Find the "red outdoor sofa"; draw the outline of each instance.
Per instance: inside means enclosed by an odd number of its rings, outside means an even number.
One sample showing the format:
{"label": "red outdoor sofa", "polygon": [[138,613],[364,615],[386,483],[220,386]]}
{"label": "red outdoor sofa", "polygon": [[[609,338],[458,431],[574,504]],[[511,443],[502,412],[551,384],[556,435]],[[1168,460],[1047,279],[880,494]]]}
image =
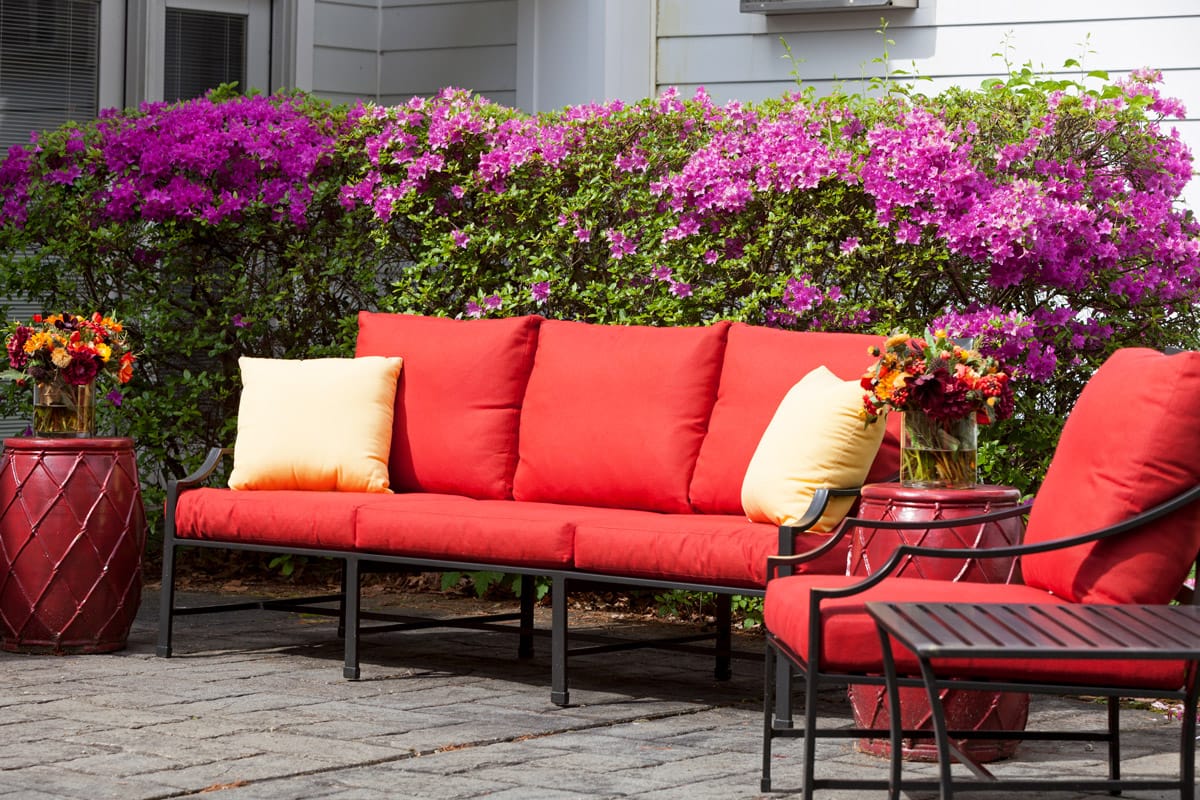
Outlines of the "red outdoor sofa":
{"label": "red outdoor sofa", "polygon": [[[495,571],[551,579],[552,701],[568,704],[567,657],[589,648],[568,649],[567,599],[572,588],[597,585],[707,591],[718,596],[717,677],[730,672],[730,597],[765,592],[767,556],[808,551],[825,541],[826,531],[851,507],[855,486],[895,475],[898,463],[897,425],[868,433],[855,462],[832,465],[848,496],[818,488],[829,483],[818,474],[806,492],[775,482],[784,495],[804,498],[800,508],[755,512],[761,521],[748,520],[742,487],[769,425],[783,424],[781,408],[801,381],[822,397],[826,387],[861,404],[856,382],[872,360],[867,349],[881,339],[858,334],[798,333],[721,321],[702,327],[609,326],[527,317],[467,320],[363,312],[360,319],[355,364],[333,364],[340,372],[287,385],[293,365],[243,362],[244,391],[230,487],[212,482],[226,452],[216,450],[195,474],[170,483],[166,508],[159,656],[172,655],[172,623],[177,616],[253,606],[336,614],[344,621],[346,677],[357,679],[360,621],[382,618],[359,609],[361,575],[369,569],[401,568],[425,571]],[[342,591],[330,597],[184,608],[175,605],[176,553],[183,547],[226,548],[336,558],[345,565]],[[301,456],[283,457],[266,477],[252,475],[251,451],[268,461],[350,416],[366,419],[387,406],[382,449],[358,485],[337,469],[312,478],[323,491],[295,487],[311,477],[295,466]],[[317,411],[294,432],[279,434],[275,418],[306,402],[316,382],[362,391],[367,412]],[[533,635],[533,580],[522,580],[519,655],[530,655]],[[805,563],[799,571],[841,575],[846,570],[847,548],[840,545]],[[851,401],[836,411],[847,432],[864,430]],[[819,413],[801,407],[793,424],[822,424]],[[794,446],[775,441],[774,456],[786,460]],[[500,620],[476,618],[461,624],[487,626]],[[391,375],[394,396],[380,389]]]}

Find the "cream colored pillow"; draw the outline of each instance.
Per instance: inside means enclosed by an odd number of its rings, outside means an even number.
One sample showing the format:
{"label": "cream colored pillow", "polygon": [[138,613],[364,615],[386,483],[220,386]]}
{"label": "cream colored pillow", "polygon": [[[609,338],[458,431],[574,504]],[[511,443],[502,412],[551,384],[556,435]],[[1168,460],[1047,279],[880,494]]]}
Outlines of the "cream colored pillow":
{"label": "cream colored pillow", "polygon": [[[742,490],[742,506],[750,521],[787,525],[796,523],[806,512],[817,488],[846,488],[859,486],[865,478],[881,444],[885,431],[883,420],[865,427],[861,414],[863,392],[858,381],[843,381],[823,366],[809,373],[788,391],[762,436],[745,475]],[[845,515],[853,503],[853,498],[833,498],[812,531],[831,531]]]}
{"label": "cream colored pillow", "polygon": [[240,400],[233,469],[228,483],[235,490],[287,489],[389,492],[388,462],[393,425],[395,394],[403,359],[396,357],[374,357],[285,360],[245,357],[239,358],[243,387]]}

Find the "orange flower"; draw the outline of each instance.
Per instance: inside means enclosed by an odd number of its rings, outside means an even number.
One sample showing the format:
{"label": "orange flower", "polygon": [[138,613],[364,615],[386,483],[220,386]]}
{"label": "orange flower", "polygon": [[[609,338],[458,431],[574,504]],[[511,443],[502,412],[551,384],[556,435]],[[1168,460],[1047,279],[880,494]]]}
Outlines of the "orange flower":
{"label": "orange flower", "polygon": [[135,358],[132,352],[126,352],[121,356],[118,374],[118,379],[121,384],[127,383],[131,380],[133,371],[133,363]]}

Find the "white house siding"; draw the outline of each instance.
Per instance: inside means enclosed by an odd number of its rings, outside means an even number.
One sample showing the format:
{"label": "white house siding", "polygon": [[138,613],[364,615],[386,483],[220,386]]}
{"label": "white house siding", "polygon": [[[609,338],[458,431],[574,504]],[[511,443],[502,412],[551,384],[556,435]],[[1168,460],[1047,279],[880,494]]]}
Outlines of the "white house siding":
{"label": "white house siding", "polygon": [[518,0],[455,0],[439,2],[420,2],[416,0],[385,0],[382,4],[380,101],[386,104],[402,102],[415,95],[430,95],[447,86],[469,89],[502,104],[515,106],[516,92]]}
{"label": "white house siding", "polygon": [[[1144,66],[1163,70],[1164,92],[1188,104],[1188,119],[1172,123],[1200,157],[1200,12],[1198,0],[944,0],[922,0],[915,10],[847,11],[781,15],[742,14],[737,0],[658,0],[656,82],[659,89],[674,85],[687,95],[702,85],[719,103],[732,99],[747,101],[778,96],[796,86],[792,71],[822,93],[840,82],[848,91],[862,87],[862,77],[882,74],[877,60],[886,48],[879,33],[881,18],[888,20],[887,37],[895,42],[887,47],[892,67],[932,79],[925,92],[953,84],[977,88],[983,79],[1004,74],[1004,63],[992,55],[1012,45],[1011,60],[1018,66],[1031,61],[1036,70],[1059,71],[1069,57],[1082,61],[1085,70],[1106,70],[1114,78]],[[1192,184],[1189,201],[1193,207],[1200,201],[1200,186]],[[783,39],[790,46],[796,64],[784,59]]]}
{"label": "white house siding", "polygon": [[403,102],[414,95],[428,96],[447,86],[467,88],[502,104],[515,105],[516,95],[518,0],[317,0],[314,15],[313,92],[333,101],[368,99],[387,105]]}
{"label": "white house siding", "polygon": [[337,102],[349,102],[358,98],[373,99],[378,98],[379,75],[379,49],[380,33],[378,0],[317,0],[314,5],[313,18],[312,93]]}

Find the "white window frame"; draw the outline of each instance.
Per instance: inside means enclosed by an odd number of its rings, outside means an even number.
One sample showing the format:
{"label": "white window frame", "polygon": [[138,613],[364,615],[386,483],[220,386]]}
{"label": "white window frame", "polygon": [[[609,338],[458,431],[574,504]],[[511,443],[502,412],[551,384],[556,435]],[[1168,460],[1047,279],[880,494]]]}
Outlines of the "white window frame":
{"label": "white window frame", "polygon": [[242,91],[256,89],[266,92],[272,91],[270,69],[271,47],[271,0],[130,0],[127,5],[131,8],[126,28],[131,55],[126,74],[125,106],[130,106],[145,102],[163,101],[164,84],[166,9],[170,7],[191,10],[243,15],[247,17],[246,49],[247,85],[238,87]]}

